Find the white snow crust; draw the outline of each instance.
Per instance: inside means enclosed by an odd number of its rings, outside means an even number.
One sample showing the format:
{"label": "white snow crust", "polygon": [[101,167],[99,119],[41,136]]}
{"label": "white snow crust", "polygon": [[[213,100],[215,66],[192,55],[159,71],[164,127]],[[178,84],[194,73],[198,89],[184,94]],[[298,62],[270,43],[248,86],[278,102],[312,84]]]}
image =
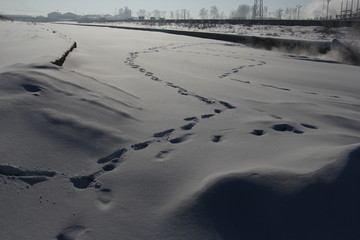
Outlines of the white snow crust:
{"label": "white snow crust", "polygon": [[[240,44],[160,33],[92,27],[44,24],[38,25],[13,22],[0,22],[0,213],[0,239],[112,240],[125,239],[242,239],[246,240],[281,239],[303,240],[308,239],[359,239],[360,209],[360,68],[315,58],[250,48]],[[78,47],[69,54],[62,68],[51,63],[68,50],[75,41]]]}

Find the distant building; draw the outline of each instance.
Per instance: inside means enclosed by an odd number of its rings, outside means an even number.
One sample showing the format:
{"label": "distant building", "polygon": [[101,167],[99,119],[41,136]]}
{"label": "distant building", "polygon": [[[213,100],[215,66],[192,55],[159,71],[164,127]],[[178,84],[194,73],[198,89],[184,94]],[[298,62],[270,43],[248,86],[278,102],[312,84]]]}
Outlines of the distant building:
{"label": "distant building", "polygon": [[63,20],[68,20],[75,21],[79,19],[81,17],[73,13],[69,12],[64,14],[60,17],[62,21]]}
{"label": "distant building", "polygon": [[62,14],[61,14],[58,12],[54,12],[50,13],[47,15],[49,20],[52,21],[56,21],[60,20]]}

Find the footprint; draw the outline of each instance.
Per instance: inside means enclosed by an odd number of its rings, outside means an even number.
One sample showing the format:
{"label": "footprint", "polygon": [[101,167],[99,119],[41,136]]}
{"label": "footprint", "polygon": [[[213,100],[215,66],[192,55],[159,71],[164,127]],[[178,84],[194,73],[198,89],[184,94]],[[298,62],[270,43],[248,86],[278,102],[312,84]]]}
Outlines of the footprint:
{"label": "footprint", "polygon": [[102,167],[104,168],[101,168],[105,171],[110,172],[108,171],[113,171],[116,167],[116,165],[114,164],[108,164]]}
{"label": "footprint", "polygon": [[135,151],[141,150],[146,148],[153,142],[151,141],[145,141],[147,142],[139,143],[135,144],[131,146]]}
{"label": "footprint", "polygon": [[300,130],[296,129],[292,132],[296,134],[303,134],[304,132]]}
{"label": "footprint", "polygon": [[102,204],[107,205],[112,202],[113,198],[113,194],[111,189],[104,189],[106,188],[99,190],[99,195],[98,199]]}
{"label": "footprint", "polygon": [[275,131],[285,132],[286,131],[290,131],[290,132],[294,130],[296,128],[288,124],[277,124],[272,127]]}
{"label": "footprint", "polygon": [[156,138],[161,138],[169,135],[176,130],[174,129],[170,129],[162,132],[156,133],[152,136]]}
{"label": "footprint", "polygon": [[0,176],[5,176],[15,180],[20,180],[32,186],[33,185],[43,182],[48,180],[49,177],[54,177],[56,176],[56,172],[51,171],[31,170],[26,170],[9,165],[0,165]]}
{"label": "footprint", "polygon": [[250,81],[241,80],[237,79],[232,79],[230,80],[235,81],[243,83],[250,84]]}
{"label": "footprint", "polygon": [[212,142],[217,143],[221,142],[223,136],[219,135],[215,136],[212,137]]}
{"label": "footprint", "polygon": [[56,236],[56,239],[59,240],[75,240],[77,239],[87,231],[87,229],[82,226],[70,226],[72,227],[68,227],[62,230],[62,232]]}
{"label": "footprint", "polygon": [[163,151],[162,151],[156,155],[156,157],[157,159],[162,160],[166,158],[172,151],[173,150],[165,150]]}
{"label": "footprint", "polygon": [[73,184],[74,187],[80,189],[85,189],[89,187],[90,187],[91,184],[95,183],[96,179],[96,178],[95,174],[89,174],[91,175],[83,176],[78,176],[70,178],[70,180]]}
{"label": "footprint", "polygon": [[208,104],[213,104],[216,102],[214,101],[209,99],[201,96],[199,95],[195,95],[194,97],[200,100],[201,101],[202,101]]}
{"label": "footprint", "polygon": [[181,127],[182,130],[186,130],[187,131],[192,129],[196,124],[197,123],[190,123]]}
{"label": "footprint", "polygon": [[266,133],[265,132],[264,130],[256,129],[252,131],[251,134],[257,136],[262,136]]}
{"label": "footprint", "polygon": [[292,126],[288,124],[278,124],[271,127],[276,131],[283,132],[287,131],[292,132],[296,134],[303,134],[304,132],[300,130],[299,130]]}
{"label": "footprint", "polygon": [[39,96],[39,93],[43,91],[42,88],[36,85],[26,84],[22,85],[22,86],[26,92],[32,93],[33,95],[38,96]]}
{"label": "footprint", "polygon": [[186,134],[180,137],[169,140],[169,142],[173,144],[177,144],[187,141],[191,135],[194,135],[192,134]]}
{"label": "footprint", "polygon": [[128,150],[126,148],[122,148],[117,150],[113,153],[105,157],[98,160],[97,162],[98,164],[102,164],[107,163],[111,161],[119,161],[119,159],[123,157],[123,156]]}
{"label": "footprint", "polygon": [[265,87],[272,88],[285,91],[292,91],[290,89],[286,88],[278,87],[271,85],[264,84],[260,84],[260,85]]}
{"label": "footprint", "polygon": [[199,119],[196,117],[188,117],[190,118],[185,118],[184,121],[196,121]]}
{"label": "footprint", "polygon": [[302,92],[307,94],[314,95],[318,95],[318,93],[314,92],[310,92],[304,91]]}
{"label": "footprint", "polygon": [[272,114],[270,115],[268,116],[270,116],[276,119],[282,120],[281,119],[283,118],[276,115]]}
{"label": "footprint", "polygon": [[201,118],[203,119],[207,119],[212,117],[216,115],[213,114],[204,114],[206,115],[202,115]]}
{"label": "footprint", "polygon": [[229,109],[234,109],[237,108],[228,103],[223,101],[219,101],[219,103]]}
{"label": "footprint", "polygon": [[185,96],[188,96],[190,94],[186,91],[188,90],[183,89],[179,89],[178,93]]}
{"label": "footprint", "polygon": [[303,127],[311,129],[318,129],[318,127],[308,124],[301,124]]}

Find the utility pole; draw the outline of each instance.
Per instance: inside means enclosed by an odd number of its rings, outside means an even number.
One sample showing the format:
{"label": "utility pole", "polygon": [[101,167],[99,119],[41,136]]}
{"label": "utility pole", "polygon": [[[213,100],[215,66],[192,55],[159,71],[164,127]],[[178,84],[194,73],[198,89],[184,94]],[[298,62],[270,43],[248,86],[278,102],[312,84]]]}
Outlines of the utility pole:
{"label": "utility pole", "polygon": [[263,19],[263,0],[254,0],[253,13],[253,18],[254,20],[258,18],[259,19]]}
{"label": "utility pole", "polygon": [[298,10],[298,21],[300,18],[300,10],[303,6],[299,4],[296,6]]}
{"label": "utility pole", "polygon": [[327,11],[326,20],[328,20],[329,6],[329,4],[331,0],[326,0],[327,4]]}

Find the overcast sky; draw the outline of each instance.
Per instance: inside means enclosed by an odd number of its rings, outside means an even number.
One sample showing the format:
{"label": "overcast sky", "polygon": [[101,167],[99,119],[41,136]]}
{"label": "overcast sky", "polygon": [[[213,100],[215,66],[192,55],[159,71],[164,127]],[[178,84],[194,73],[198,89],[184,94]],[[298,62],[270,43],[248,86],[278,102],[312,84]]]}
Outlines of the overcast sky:
{"label": "overcast sky", "polygon": [[[73,12],[79,14],[114,14],[115,10],[127,6],[132,10],[135,16],[139,9],[145,9],[148,11],[152,11],[156,9],[169,12],[174,10],[183,9],[190,9],[193,17],[197,17],[200,9],[204,7],[208,9],[213,5],[218,6],[219,10],[227,15],[241,4],[253,5],[254,0],[172,0],[155,0],[151,1],[147,0],[67,0],[59,0],[55,1],[51,0],[0,0],[0,13],[9,14],[44,15],[50,12],[57,11],[64,13],[67,12]],[[269,11],[273,11],[278,8],[294,7],[298,4],[304,5],[304,10],[311,3],[317,2],[322,4],[323,0],[264,0],[264,5],[269,7]]]}

